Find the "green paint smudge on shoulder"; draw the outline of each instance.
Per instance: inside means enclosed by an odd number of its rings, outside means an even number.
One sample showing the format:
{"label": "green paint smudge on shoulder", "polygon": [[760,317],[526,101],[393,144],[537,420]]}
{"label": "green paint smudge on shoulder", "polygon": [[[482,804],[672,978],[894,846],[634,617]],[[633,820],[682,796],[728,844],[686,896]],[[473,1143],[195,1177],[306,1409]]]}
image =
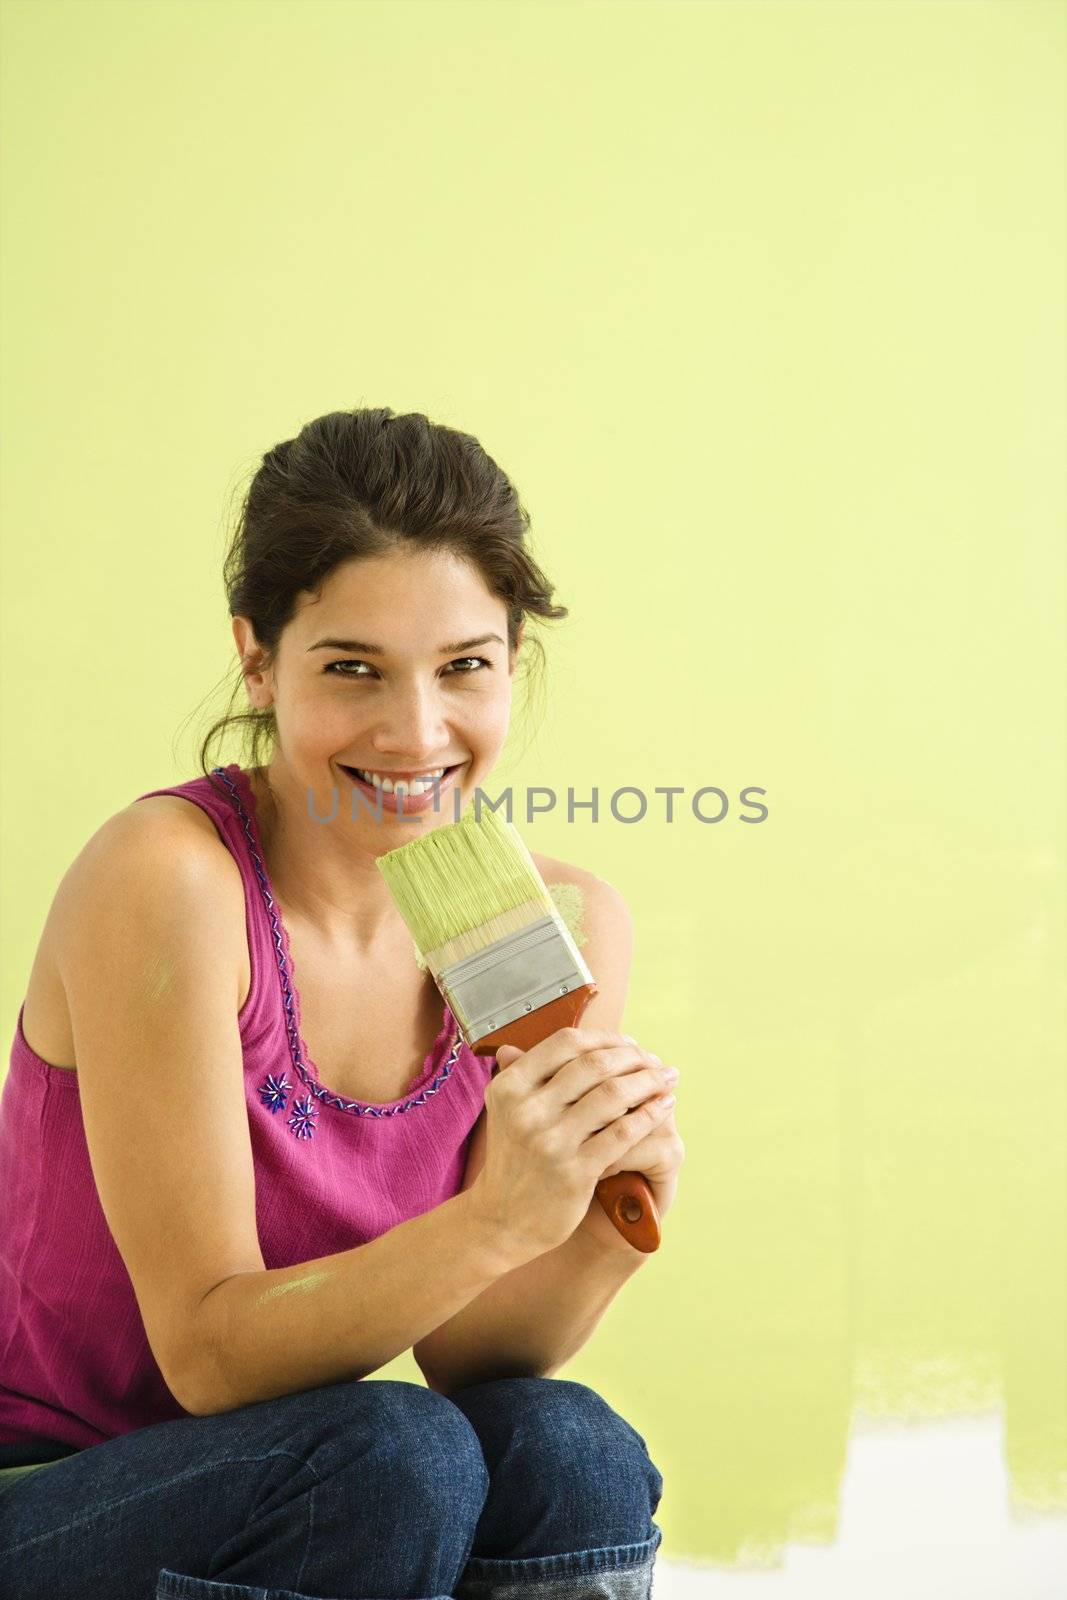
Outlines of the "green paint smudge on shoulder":
{"label": "green paint smudge on shoulder", "polygon": [[578,884],[567,882],[547,886],[561,916],[577,945],[581,947],[586,941],[587,936],[582,925],[582,918],[584,910],[584,893]]}

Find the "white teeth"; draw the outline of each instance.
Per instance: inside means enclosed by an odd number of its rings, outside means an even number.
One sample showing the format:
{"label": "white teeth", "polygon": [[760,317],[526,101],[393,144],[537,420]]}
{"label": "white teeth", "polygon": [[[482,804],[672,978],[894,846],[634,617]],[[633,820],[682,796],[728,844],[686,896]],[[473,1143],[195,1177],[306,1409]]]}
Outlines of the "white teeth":
{"label": "white teeth", "polygon": [[387,777],[362,769],[356,768],[356,772],[361,779],[386,793],[395,792],[402,795],[417,795],[430,791],[447,770],[442,768],[416,777],[410,780],[401,779],[395,781]]}

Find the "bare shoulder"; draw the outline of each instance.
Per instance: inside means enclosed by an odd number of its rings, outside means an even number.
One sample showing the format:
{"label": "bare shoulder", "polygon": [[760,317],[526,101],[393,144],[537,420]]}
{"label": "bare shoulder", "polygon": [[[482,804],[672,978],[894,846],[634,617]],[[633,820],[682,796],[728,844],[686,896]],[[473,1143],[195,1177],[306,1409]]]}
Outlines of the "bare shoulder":
{"label": "bare shoulder", "polygon": [[221,841],[214,823],[209,815],[195,802],[173,794],[161,794],[134,801],[117,813],[116,817],[141,816],[165,817],[173,819],[178,831],[208,839],[229,855]]}
{"label": "bare shoulder", "polygon": [[99,940],[124,938],[133,908],[165,899],[186,908],[184,914],[195,919],[220,961],[233,959],[239,1005],[248,985],[248,956],[244,933],[243,886],[237,864],[201,808],[176,796],[154,796],[125,806],[97,827],[63,873],[48,910],[26,988],[23,1025],[28,1042],[47,1062],[77,1070],[69,986],[82,954],[98,947]]}
{"label": "bare shoulder", "polygon": [[615,886],[586,868],[531,851],[533,862],[550,890],[576,890],[572,896],[561,894],[557,897],[563,911],[579,919],[585,932],[594,938],[630,935],[632,920],[627,902]]}
{"label": "bare shoulder", "polygon": [[224,856],[236,868],[232,857],[220,838],[211,818],[196,803],[171,795],[159,795],[132,802],[113,814],[95,829],[72,862],[66,877],[78,877],[78,868],[108,858],[113,866],[128,855],[132,857],[155,848],[175,851],[181,860],[196,863],[220,862]]}
{"label": "bare shoulder", "polygon": [[618,889],[586,868],[531,852],[536,867],[556,900],[598,988],[583,1014],[582,1026],[620,1031],[626,1005],[633,952],[633,925],[629,907]]}
{"label": "bare shoulder", "polygon": [[583,897],[588,896],[604,905],[612,904],[625,905],[623,897],[613,885],[586,868],[531,851],[532,858],[545,883],[551,887],[568,884],[574,885],[582,891]]}
{"label": "bare shoulder", "polygon": [[243,887],[237,863],[219,836],[210,817],[196,804],[168,794],[132,802],[105,820],[87,840],[61,879],[53,907],[56,937],[61,937],[68,914],[76,911],[83,897],[113,883],[116,893],[142,875],[154,882],[177,875],[203,888],[218,890],[213,899],[231,900],[243,919]]}

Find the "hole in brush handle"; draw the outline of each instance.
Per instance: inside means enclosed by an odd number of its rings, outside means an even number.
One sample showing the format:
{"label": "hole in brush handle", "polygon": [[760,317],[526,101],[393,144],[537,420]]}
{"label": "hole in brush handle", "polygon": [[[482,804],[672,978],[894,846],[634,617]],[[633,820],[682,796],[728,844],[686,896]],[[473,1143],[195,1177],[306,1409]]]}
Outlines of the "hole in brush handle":
{"label": "hole in brush handle", "polygon": [[623,1172],[601,1180],[594,1192],[613,1224],[632,1246],[643,1253],[650,1253],[658,1249],[661,1241],[660,1219],[650,1187],[642,1174]]}

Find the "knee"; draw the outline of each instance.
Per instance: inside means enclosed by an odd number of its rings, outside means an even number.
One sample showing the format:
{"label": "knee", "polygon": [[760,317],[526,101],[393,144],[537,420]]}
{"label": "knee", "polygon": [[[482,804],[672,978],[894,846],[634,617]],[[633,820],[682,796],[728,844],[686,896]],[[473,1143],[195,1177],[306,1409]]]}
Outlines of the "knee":
{"label": "knee", "polygon": [[319,1391],[322,1422],[317,1444],[307,1460],[315,1472],[352,1468],[383,1505],[429,1506],[436,1515],[455,1516],[459,1523],[480,1514],[491,1482],[478,1437],[467,1418],[444,1396],[416,1384],[400,1380],[363,1379],[329,1386]]}
{"label": "knee", "polygon": [[592,1525],[618,1529],[622,1543],[653,1516],[663,1492],[663,1477],[650,1457],[643,1437],[594,1390],[574,1381],[542,1377],[499,1380],[455,1392],[451,1402],[465,1411],[477,1433],[495,1485],[500,1472],[551,1485],[553,1496],[564,1503],[582,1505]]}

